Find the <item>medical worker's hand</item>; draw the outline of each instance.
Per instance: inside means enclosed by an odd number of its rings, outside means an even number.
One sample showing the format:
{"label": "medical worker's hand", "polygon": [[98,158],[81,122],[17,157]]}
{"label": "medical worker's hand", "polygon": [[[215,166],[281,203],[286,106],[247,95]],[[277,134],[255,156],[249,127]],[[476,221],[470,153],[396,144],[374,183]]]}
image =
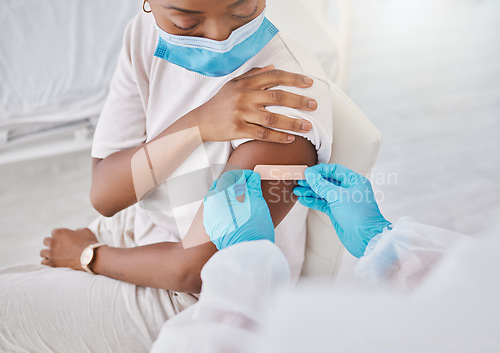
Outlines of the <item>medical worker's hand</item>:
{"label": "medical worker's hand", "polygon": [[351,254],[358,258],[363,256],[367,244],[373,237],[382,232],[385,227],[392,225],[381,215],[370,183],[368,179],[339,164],[320,164],[306,169],[305,174],[306,180],[299,180],[299,186],[294,189],[294,194],[298,196],[298,200],[301,204],[310,208],[324,212],[328,215],[342,243]]}
{"label": "medical worker's hand", "polygon": [[235,170],[224,173],[218,180],[214,181],[204,201],[203,222],[205,229],[211,240],[219,250],[241,242],[266,239],[274,242],[274,227],[268,206],[262,194],[260,175],[250,170]]}
{"label": "medical worker's hand", "polygon": [[291,118],[283,115],[272,113],[266,110],[265,106],[283,106],[308,111],[314,111],[317,107],[317,103],[314,99],[281,90],[267,90],[278,85],[287,86],[292,86],[300,88],[308,88],[312,86],[313,80],[303,75],[274,69],[273,65],[263,68],[256,68],[226,83],[214,97],[191,113],[204,141],[227,141],[245,138],[272,142],[287,143],[293,142],[295,136],[288,133],[276,131],[269,128],[274,128],[305,133],[312,129],[311,123],[305,120]]}

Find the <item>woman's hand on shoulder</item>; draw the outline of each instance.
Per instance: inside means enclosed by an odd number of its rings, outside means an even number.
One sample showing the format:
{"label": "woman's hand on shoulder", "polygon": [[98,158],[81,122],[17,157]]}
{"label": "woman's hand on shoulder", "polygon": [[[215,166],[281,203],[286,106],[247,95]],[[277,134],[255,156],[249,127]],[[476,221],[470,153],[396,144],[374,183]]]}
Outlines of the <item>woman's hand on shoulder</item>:
{"label": "woman's hand on shoulder", "polygon": [[281,143],[292,143],[296,137],[288,133],[273,130],[273,128],[303,133],[310,131],[312,127],[311,123],[305,120],[291,118],[283,115],[272,113],[265,109],[266,106],[282,106],[307,111],[314,111],[317,107],[317,102],[312,98],[295,94],[282,90],[272,90],[268,89],[277,86],[292,86],[300,88],[308,88],[312,86],[314,80],[303,75],[275,69],[273,65],[262,68],[255,68],[242,75],[235,78],[225,84],[216,95],[203,105],[192,111],[203,140],[208,141],[227,141],[244,138]]}

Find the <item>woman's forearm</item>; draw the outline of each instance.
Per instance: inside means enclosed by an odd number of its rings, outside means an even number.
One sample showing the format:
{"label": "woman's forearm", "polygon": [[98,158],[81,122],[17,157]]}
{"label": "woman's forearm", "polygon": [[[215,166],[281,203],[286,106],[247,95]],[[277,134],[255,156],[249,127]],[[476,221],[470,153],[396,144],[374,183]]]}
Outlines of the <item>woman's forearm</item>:
{"label": "woman's forearm", "polygon": [[170,242],[164,242],[149,245],[130,248],[101,247],[96,250],[96,257],[90,267],[95,273],[133,284],[148,287],[167,289],[182,292],[200,293],[201,283],[200,273],[203,266],[216,251],[215,246],[210,242],[192,248],[184,249],[182,243]]}
{"label": "woman's forearm", "polygon": [[90,196],[91,202],[95,209],[105,216],[111,216],[135,203],[157,186],[164,182],[177,167],[203,142],[193,116],[189,113],[169,127],[154,139],[140,146],[114,153],[104,159],[98,159],[94,158],[92,170],[92,184]]}

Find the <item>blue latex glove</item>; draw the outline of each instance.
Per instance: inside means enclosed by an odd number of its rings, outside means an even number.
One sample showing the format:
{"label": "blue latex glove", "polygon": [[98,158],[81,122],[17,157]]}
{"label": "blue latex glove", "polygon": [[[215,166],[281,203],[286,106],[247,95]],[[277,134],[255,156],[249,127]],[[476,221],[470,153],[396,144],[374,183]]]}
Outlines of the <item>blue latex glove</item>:
{"label": "blue latex glove", "polygon": [[328,215],[342,243],[351,254],[357,258],[362,257],[368,243],[373,237],[382,232],[384,228],[391,225],[382,215],[376,202],[372,188],[368,179],[339,164],[320,164],[306,169],[305,174],[306,180],[299,180],[299,186],[294,189],[294,194],[298,196],[298,201],[304,206],[321,211]]}
{"label": "blue latex glove", "polygon": [[274,242],[274,227],[268,206],[262,194],[260,175],[250,170],[233,170],[225,173],[217,180],[213,182],[204,201],[203,222],[205,229],[211,240],[219,250],[241,242],[248,241],[266,239]]}

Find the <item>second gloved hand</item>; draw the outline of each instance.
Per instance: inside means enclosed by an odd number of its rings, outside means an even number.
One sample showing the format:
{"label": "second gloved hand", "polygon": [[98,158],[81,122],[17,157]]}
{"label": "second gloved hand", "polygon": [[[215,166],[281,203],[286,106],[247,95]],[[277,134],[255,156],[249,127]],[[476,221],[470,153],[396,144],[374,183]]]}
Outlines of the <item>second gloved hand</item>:
{"label": "second gloved hand", "polygon": [[363,255],[369,241],[375,236],[381,233],[384,228],[391,225],[382,215],[377,205],[371,185],[368,179],[339,164],[320,164],[306,169],[305,175],[306,180],[299,181],[299,187],[294,188],[294,193],[299,197],[298,201],[305,206],[324,212],[328,215],[342,243],[352,255],[359,258]]}
{"label": "second gloved hand", "polygon": [[268,206],[262,194],[260,175],[250,170],[233,170],[225,173],[213,183],[204,201],[203,222],[205,229],[211,240],[219,250],[238,243],[246,241],[267,239],[274,242],[274,227]]}

